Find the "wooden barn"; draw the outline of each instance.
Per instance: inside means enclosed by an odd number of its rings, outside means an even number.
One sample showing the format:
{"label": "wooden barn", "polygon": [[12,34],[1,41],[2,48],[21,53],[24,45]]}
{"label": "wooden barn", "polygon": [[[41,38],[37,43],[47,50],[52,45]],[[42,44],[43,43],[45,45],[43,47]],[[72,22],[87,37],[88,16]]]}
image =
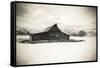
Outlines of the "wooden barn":
{"label": "wooden barn", "polygon": [[61,32],[57,25],[58,24],[53,25],[52,27],[48,27],[45,32],[34,34],[30,34],[31,41],[37,41],[46,40],[51,41],[49,40],[53,41],[51,40],[57,40],[55,41],[60,40],[69,40],[69,35],[65,34],[66,33]]}

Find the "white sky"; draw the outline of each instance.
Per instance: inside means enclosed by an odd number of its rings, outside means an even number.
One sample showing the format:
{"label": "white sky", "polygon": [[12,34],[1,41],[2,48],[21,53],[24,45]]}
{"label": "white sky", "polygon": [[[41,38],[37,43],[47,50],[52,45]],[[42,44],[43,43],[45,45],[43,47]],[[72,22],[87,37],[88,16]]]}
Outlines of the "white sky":
{"label": "white sky", "polygon": [[95,28],[96,22],[96,8],[90,7],[71,6],[67,6],[51,5],[35,4],[21,3],[17,3],[17,27],[23,27],[27,29],[28,30],[32,30],[33,33],[43,32],[46,28],[57,23],[59,28],[63,31],[68,27],[66,26],[80,26],[78,27],[77,28],[77,29],[81,29],[82,26],[82,28],[84,27],[88,27]]}

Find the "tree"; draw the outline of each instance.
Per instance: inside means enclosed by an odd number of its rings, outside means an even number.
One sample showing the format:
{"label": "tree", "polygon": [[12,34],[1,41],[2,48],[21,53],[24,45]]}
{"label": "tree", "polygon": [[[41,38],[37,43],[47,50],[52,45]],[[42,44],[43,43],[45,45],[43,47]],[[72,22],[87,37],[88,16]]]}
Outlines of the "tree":
{"label": "tree", "polygon": [[83,30],[81,30],[78,32],[78,36],[85,36],[86,34],[87,33]]}
{"label": "tree", "polygon": [[96,32],[94,31],[90,31],[89,34],[91,36],[96,36]]}
{"label": "tree", "polygon": [[27,29],[20,27],[16,29],[16,34],[19,35],[29,35],[30,33]]}

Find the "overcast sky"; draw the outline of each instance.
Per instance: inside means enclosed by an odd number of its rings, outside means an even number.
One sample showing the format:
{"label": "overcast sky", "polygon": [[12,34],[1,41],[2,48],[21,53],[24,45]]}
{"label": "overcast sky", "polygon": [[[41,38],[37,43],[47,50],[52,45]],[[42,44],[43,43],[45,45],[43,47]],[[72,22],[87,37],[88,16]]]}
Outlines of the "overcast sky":
{"label": "overcast sky", "polygon": [[[70,27],[67,27],[70,26],[79,26],[75,29],[83,29],[84,27],[95,28],[96,22],[96,8],[92,7],[88,7],[68,6],[51,5],[35,4],[21,3],[17,3],[16,9],[17,15],[16,19],[17,23],[16,22],[18,28],[19,27],[23,27],[27,29],[27,30],[31,30],[34,33],[43,32],[46,28],[55,24],[56,23],[57,23],[59,28],[60,28],[60,30],[64,32],[65,29]],[[74,27],[71,27],[72,28]]]}

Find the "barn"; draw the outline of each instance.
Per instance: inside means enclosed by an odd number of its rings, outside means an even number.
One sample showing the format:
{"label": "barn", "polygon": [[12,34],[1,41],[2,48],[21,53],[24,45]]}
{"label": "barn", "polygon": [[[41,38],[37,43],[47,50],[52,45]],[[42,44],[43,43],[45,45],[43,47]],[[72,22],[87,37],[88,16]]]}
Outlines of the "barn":
{"label": "barn", "polygon": [[45,32],[33,34],[30,34],[31,41],[37,41],[46,40],[51,41],[64,40],[69,40],[69,35],[62,32],[61,31],[58,27],[57,24],[52,25],[54,26],[48,27],[45,31]]}

